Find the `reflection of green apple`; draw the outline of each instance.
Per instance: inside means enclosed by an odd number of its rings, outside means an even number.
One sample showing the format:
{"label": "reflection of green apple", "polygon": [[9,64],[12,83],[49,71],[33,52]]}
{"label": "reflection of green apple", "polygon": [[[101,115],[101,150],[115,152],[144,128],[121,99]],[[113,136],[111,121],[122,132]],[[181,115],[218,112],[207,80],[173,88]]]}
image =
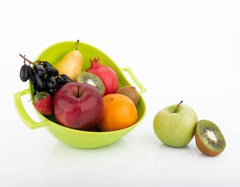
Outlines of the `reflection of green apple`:
{"label": "reflection of green apple", "polygon": [[154,129],[155,133],[160,140],[165,144],[174,147],[183,147],[187,145],[192,139],[194,135],[195,128],[197,121],[197,116],[195,112],[189,107],[185,105],[181,105],[182,101],[177,105],[172,105],[165,108],[157,113],[154,119]]}

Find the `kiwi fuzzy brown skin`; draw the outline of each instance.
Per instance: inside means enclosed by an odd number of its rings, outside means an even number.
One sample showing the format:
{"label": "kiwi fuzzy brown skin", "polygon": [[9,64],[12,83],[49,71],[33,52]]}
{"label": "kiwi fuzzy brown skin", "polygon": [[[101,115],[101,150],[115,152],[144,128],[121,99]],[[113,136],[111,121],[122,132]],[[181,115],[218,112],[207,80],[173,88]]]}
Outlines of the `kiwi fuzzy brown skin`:
{"label": "kiwi fuzzy brown skin", "polygon": [[134,103],[136,105],[138,104],[139,100],[140,99],[139,94],[136,89],[135,87],[131,86],[126,86],[119,88],[116,93],[124,95],[130,98]]}
{"label": "kiwi fuzzy brown skin", "polygon": [[[207,120],[201,120],[197,123],[195,131],[195,141],[198,148],[202,153],[208,156],[212,156],[213,157],[218,155],[223,152],[226,146],[226,143],[224,137],[221,132],[219,128],[212,122]],[[214,131],[214,133],[217,138],[217,144],[215,141],[215,148],[213,145],[214,143],[210,142],[206,137],[203,137],[207,135],[201,134],[202,127],[203,128],[207,128],[207,126],[210,126]]]}

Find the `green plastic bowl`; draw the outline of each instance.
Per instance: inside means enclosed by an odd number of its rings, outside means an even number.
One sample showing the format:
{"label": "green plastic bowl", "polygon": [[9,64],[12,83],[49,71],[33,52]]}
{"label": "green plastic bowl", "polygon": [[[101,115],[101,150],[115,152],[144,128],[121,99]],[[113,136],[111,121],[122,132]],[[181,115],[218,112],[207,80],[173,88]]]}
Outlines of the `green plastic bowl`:
{"label": "green plastic bowl", "polygon": [[[119,81],[119,87],[125,86],[130,84],[122,72],[127,72],[133,80],[140,90],[140,100],[137,106],[138,116],[137,122],[131,126],[127,128],[119,130],[106,132],[94,132],[78,130],[73,129],[63,126],[59,124],[55,121],[54,116],[47,117],[42,115],[36,111],[41,121],[42,122],[36,122],[29,116],[24,108],[21,98],[24,94],[29,94],[32,99],[34,90],[32,85],[30,83],[28,89],[19,92],[14,95],[14,102],[19,115],[23,122],[31,129],[35,129],[41,127],[46,127],[50,133],[60,141],[67,145],[79,148],[96,148],[108,145],[114,143],[120,139],[138,125],[143,118],[145,114],[145,104],[141,94],[146,91],[142,85],[136,78],[130,69],[130,68],[120,68],[105,54],[96,48],[84,43],[79,43],[79,50],[82,54],[84,58],[83,61],[83,70],[87,69],[90,65],[89,58],[99,57],[102,64],[109,66],[114,69],[117,74]],[[51,46],[42,52],[37,59],[45,60],[53,64],[57,63],[66,53],[70,51],[75,49],[76,41],[68,41],[55,44]]]}

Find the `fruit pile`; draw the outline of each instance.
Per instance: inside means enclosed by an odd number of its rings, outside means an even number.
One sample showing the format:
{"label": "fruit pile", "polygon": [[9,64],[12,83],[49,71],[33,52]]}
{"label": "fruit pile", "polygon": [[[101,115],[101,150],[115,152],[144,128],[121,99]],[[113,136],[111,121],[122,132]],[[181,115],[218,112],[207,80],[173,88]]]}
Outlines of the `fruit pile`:
{"label": "fruit pile", "polygon": [[183,100],[179,104],[175,105],[168,106],[157,113],[154,119],[154,129],[155,133],[160,140],[165,144],[169,146],[176,147],[185,147],[192,139],[195,134],[195,141],[198,148],[202,153],[208,156],[216,156],[223,152],[226,146],[225,138],[219,128],[212,122],[208,120],[202,120],[198,121],[196,113],[188,106],[182,104]]}
{"label": "fruit pile", "polygon": [[[33,104],[38,112],[44,115],[53,117],[59,124],[73,129],[99,132],[120,130],[128,127],[136,123],[138,117],[137,108],[139,101],[139,94],[135,88],[131,86],[124,86],[120,88],[117,74],[111,67],[101,64],[99,57],[90,59],[90,66],[84,71],[82,70],[84,57],[79,50],[79,41],[77,41],[75,49],[66,54],[54,65],[46,61],[39,60],[32,62],[23,55],[20,54],[24,61],[20,71],[20,79],[25,83],[28,79],[33,89]],[[158,112],[154,119],[154,131],[157,136],[164,144],[174,147],[186,147],[195,135],[195,141],[199,150],[206,155],[211,156],[216,156],[223,152],[226,146],[225,138],[219,128],[213,122],[206,120],[198,120],[196,113],[188,105],[183,105],[181,100],[179,104],[169,106]]]}
{"label": "fruit pile", "polygon": [[83,56],[78,49],[79,41],[76,41],[76,48],[63,56],[60,61],[53,65],[46,61],[42,61],[38,60],[34,62],[31,61],[24,56],[20,55],[24,60],[24,64],[21,68],[20,73],[20,79],[24,82],[29,80],[34,89],[33,98],[33,104],[38,112],[46,116],[53,115],[57,122],[62,125],[74,129],[90,131],[110,131],[119,130],[133,125],[137,120],[137,109],[136,107],[139,101],[139,95],[135,88],[131,86],[124,86],[120,88],[116,72],[110,67],[101,64],[99,58],[90,59],[90,67],[84,71],[82,71],[83,61]]}

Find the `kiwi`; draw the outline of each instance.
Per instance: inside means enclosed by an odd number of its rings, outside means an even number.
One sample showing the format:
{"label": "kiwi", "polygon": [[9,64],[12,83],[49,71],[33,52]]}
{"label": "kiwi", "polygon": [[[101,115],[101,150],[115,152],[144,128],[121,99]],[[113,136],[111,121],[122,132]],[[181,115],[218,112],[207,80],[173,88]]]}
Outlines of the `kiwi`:
{"label": "kiwi", "polygon": [[219,128],[213,122],[206,120],[201,120],[197,123],[195,133],[195,138],[196,144],[199,150],[204,154],[208,156],[216,156],[223,152],[226,146],[225,138],[224,137]]}
{"label": "kiwi", "polygon": [[77,81],[77,82],[81,83],[85,83],[95,86],[101,94],[102,96],[105,92],[105,87],[103,83],[99,77],[91,73],[87,72],[82,72],[82,73],[78,75],[76,79]]}
{"label": "kiwi", "polygon": [[135,87],[131,86],[126,86],[119,88],[116,93],[118,93],[126,96],[130,98],[134,103],[136,105],[138,104],[139,100],[140,96],[139,98],[139,93],[137,91]]}

